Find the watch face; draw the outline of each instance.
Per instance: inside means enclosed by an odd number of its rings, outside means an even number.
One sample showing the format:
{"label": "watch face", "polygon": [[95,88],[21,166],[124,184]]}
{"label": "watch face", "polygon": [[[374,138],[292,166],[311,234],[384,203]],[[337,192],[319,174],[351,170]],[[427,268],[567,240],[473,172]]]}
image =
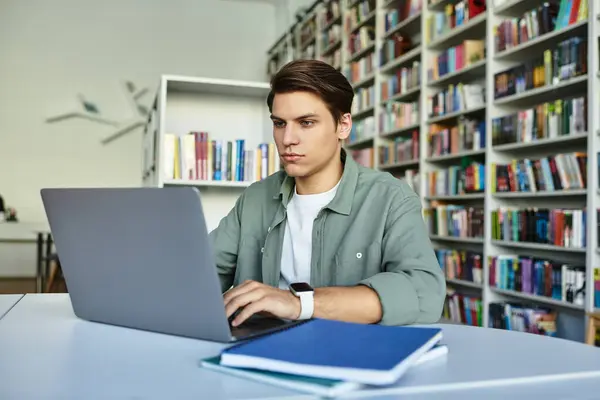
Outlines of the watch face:
{"label": "watch face", "polygon": [[308,284],[304,282],[300,282],[298,283],[292,283],[290,286],[291,289],[298,293],[303,292],[309,292],[313,291],[313,288]]}

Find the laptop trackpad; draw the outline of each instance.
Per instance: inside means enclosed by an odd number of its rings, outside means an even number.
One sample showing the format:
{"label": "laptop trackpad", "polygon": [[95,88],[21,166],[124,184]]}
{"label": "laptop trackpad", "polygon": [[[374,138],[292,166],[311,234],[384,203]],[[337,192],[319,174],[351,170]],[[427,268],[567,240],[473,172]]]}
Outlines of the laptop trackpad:
{"label": "laptop trackpad", "polygon": [[231,332],[234,337],[239,339],[244,337],[267,333],[292,323],[292,321],[288,321],[281,319],[269,317],[265,317],[257,315],[254,315],[249,318],[242,324],[236,327],[231,327]]}

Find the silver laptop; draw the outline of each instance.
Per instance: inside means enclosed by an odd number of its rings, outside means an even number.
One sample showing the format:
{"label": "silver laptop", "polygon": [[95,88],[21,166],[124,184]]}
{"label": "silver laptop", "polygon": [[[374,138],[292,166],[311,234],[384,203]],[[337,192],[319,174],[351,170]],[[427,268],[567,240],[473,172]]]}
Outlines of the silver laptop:
{"label": "silver laptop", "polygon": [[198,190],[194,188],[63,188],[41,189],[41,195],[75,314],[80,318],[91,321],[168,334],[220,342],[231,342],[247,339],[289,327],[297,322],[257,316],[238,327],[232,327],[226,315],[219,279]]}

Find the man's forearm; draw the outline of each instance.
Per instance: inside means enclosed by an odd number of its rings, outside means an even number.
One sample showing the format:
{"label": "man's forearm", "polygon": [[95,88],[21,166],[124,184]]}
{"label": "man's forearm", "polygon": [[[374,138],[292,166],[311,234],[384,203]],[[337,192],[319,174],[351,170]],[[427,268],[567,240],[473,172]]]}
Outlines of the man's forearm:
{"label": "man's forearm", "polygon": [[313,317],[317,318],[338,320],[350,322],[365,323],[378,323],[382,317],[382,307],[377,293],[372,289],[363,285],[352,287],[328,287],[315,289],[314,298],[314,310]]}

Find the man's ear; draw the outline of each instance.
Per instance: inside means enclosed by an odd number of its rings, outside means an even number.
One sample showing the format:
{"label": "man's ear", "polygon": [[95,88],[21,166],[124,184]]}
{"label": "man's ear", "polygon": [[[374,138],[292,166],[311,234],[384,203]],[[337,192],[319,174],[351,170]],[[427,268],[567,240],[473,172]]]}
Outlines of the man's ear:
{"label": "man's ear", "polygon": [[347,113],[342,115],[339,122],[338,127],[338,139],[343,140],[347,139],[349,137],[352,127],[352,118],[350,113]]}

